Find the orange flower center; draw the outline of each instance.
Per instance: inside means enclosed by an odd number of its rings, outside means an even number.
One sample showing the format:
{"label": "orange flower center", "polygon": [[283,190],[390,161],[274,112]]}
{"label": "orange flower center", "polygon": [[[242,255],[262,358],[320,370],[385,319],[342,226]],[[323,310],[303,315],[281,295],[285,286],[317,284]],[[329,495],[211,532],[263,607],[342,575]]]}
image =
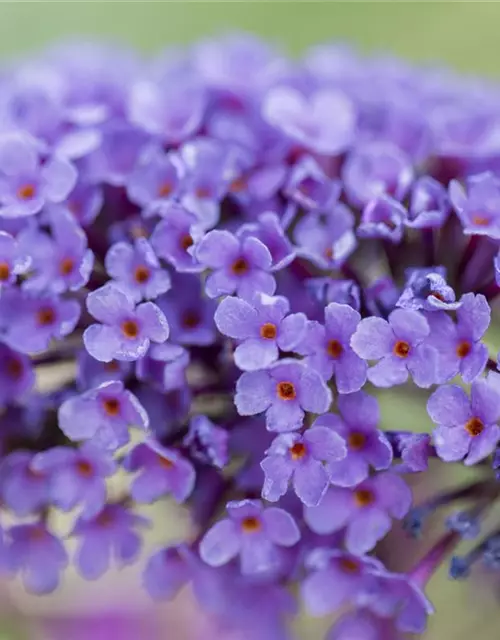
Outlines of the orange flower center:
{"label": "orange flower center", "polygon": [[123,335],[129,339],[136,339],[139,334],[139,328],[137,322],[133,320],[125,320],[121,326]]}
{"label": "orange flower center", "polygon": [[186,310],[182,316],[182,324],[185,328],[189,329],[193,329],[199,326],[201,322],[201,318],[199,313],[195,310]]}
{"label": "orange flower center", "polygon": [[81,460],[77,462],[76,467],[78,472],[81,476],[88,477],[93,475],[93,471],[94,471],[93,467],[89,462],[84,460]]}
{"label": "orange flower center", "polygon": [[139,265],[135,270],[134,277],[137,283],[142,284],[146,283],[149,279],[151,274],[149,268],[144,265]]}
{"label": "orange flower center", "polygon": [[116,398],[110,397],[103,400],[103,407],[106,413],[110,416],[117,416],[120,412],[120,401]]}
{"label": "orange flower center", "polygon": [[440,293],[432,291],[429,295],[430,296],[431,296],[442,302],[444,302],[445,301],[443,296]]}
{"label": "orange flower center", "polygon": [[365,507],[370,505],[374,502],[375,498],[373,492],[367,489],[359,489],[354,492],[355,504],[359,507]]}
{"label": "orange flower center", "polygon": [[304,457],[306,453],[306,448],[304,444],[303,443],[297,442],[289,449],[291,456],[293,460],[298,460]]}
{"label": "orange flower center", "polygon": [[406,358],[408,355],[410,351],[410,345],[405,341],[400,341],[397,341],[394,347],[393,351],[395,355],[401,358]]}
{"label": "orange flower center", "polygon": [[205,199],[210,197],[211,195],[211,191],[210,189],[206,187],[201,186],[195,189],[195,194],[197,198],[201,199]]}
{"label": "orange flower center", "polygon": [[353,432],[348,435],[347,441],[350,449],[356,450],[360,450],[364,447],[366,442],[366,437],[364,433],[358,432]]}
{"label": "orange flower center", "polygon": [[108,372],[115,372],[119,370],[119,366],[118,362],[113,360],[113,361],[104,364],[104,370]]}
{"label": "orange flower center", "polygon": [[242,530],[246,533],[253,533],[258,532],[261,528],[261,522],[257,517],[253,516],[248,516],[242,520],[241,525]]}
{"label": "orange flower center", "polygon": [[228,190],[234,193],[239,193],[243,191],[247,188],[247,181],[242,177],[238,177],[231,182]]}
{"label": "orange flower center", "polygon": [[294,384],[290,382],[279,382],[277,385],[277,393],[279,397],[283,400],[291,400],[296,398],[296,392]]}
{"label": "orange flower center", "polygon": [[19,187],[17,191],[17,197],[21,200],[30,200],[34,197],[36,193],[36,187],[32,184],[26,184]]}
{"label": "orange flower center", "polygon": [[174,467],[174,463],[169,459],[163,456],[158,454],[158,461],[161,467],[168,470],[172,469]]}
{"label": "orange flower center", "polygon": [[341,558],[338,563],[342,571],[346,573],[354,574],[359,572],[360,568],[360,563],[355,560],[351,558]]}
{"label": "orange flower center", "polygon": [[275,339],[277,335],[277,330],[276,325],[275,325],[271,323],[266,323],[260,327],[260,336],[265,339]]}
{"label": "orange flower center", "polygon": [[474,225],[479,226],[488,226],[491,222],[491,217],[487,215],[483,214],[476,214],[472,216],[472,221]]}
{"label": "orange flower center", "polygon": [[472,346],[470,342],[466,341],[461,341],[463,342],[459,343],[456,349],[456,353],[458,357],[463,358],[467,356],[470,352],[472,348]]}
{"label": "orange flower center", "polygon": [[180,240],[180,244],[181,248],[185,251],[189,248],[194,244],[194,240],[190,234],[186,234],[182,236]]}
{"label": "orange flower center", "polygon": [[333,339],[328,342],[327,347],[327,353],[334,359],[336,359],[340,357],[343,352],[343,347],[341,343],[337,340]]}
{"label": "orange flower center", "polygon": [[73,272],[74,268],[74,262],[72,258],[64,258],[61,262],[59,267],[60,273],[61,275],[66,276],[70,275]]}
{"label": "orange flower center", "polygon": [[158,190],[158,195],[160,198],[164,198],[169,196],[172,192],[173,190],[173,186],[170,182],[166,182],[160,186]]}
{"label": "orange flower center", "polygon": [[231,268],[232,272],[236,275],[240,276],[243,275],[248,272],[249,268],[249,266],[246,260],[242,257],[239,257],[233,264]]}
{"label": "orange flower center", "polygon": [[11,379],[15,381],[19,380],[22,376],[23,372],[23,366],[22,362],[18,359],[13,357],[7,359],[5,370],[7,374]]}
{"label": "orange flower center", "polygon": [[43,307],[39,309],[36,315],[37,322],[39,326],[47,326],[52,325],[55,321],[56,316],[53,308],[49,307]]}
{"label": "orange flower center", "polygon": [[468,432],[470,436],[475,437],[481,434],[484,429],[484,425],[482,421],[478,417],[473,417],[466,423],[465,428],[467,432]]}
{"label": "orange flower center", "polygon": [[5,262],[1,262],[0,265],[0,282],[4,282],[8,280],[10,276],[10,269],[9,265]]}

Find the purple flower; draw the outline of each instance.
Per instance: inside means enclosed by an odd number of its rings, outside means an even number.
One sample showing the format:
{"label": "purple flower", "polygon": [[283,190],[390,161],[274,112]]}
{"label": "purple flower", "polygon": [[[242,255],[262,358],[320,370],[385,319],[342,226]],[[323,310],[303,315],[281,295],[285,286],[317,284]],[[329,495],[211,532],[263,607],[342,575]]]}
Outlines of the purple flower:
{"label": "purple flower", "polygon": [[41,163],[37,146],[33,139],[22,134],[9,132],[3,134],[0,140],[0,217],[14,218],[34,215],[40,211],[45,204],[62,202],[72,190],[77,180],[77,173],[74,167],[64,159],[53,157]]}
{"label": "purple flower", "polygon": [[461,306],[456,310],[457,324],[444,312],[429,314],[428,319],[431,330],[429,343],[436,349],[438,356],[438,382],[447,382],[459,373],[464,381],[470,383],[481,374],[488,360],[488,349],[481,341],[490,323],[491,311],[485,296],[468,293],[461,297]]}
{"label": "purple flower", "polygon": [[181,183],[185,170],[178,156],[172,152],[165,154],[160,149],[153,147],[142,154],[136,166],[128,178],[126,186],[128,198],[139,206],[145,208],[144,215],[155,213],[156,206],[179,195]]}
{"label": "purple flower", "polygon": [[75,291],[87,284],[94,264],[94,256],[92,251],[88,248],[86,235],[69,213],[61,212],[56,216],[51,217],[51,227],[52,237],[42,231],[32,229],[20,234],[19,239],[23,252],[31,257],[30,273],[23,284],[24,288],[35,291],[50,291],[56,293],[61,293],[68,290]]}
{"label": "purple flower", "polygon": [[272,257],[266,246],[258,238],[250,237],[239,239],[228,231],[214,230],[205,235],[195,247],[195,255],[199,262],[213,270],[205,282],[205,291],[210,298],[214,298],[224,294],[232,294],[236,292],[240,297],[251,298],[254,293],[261,292],[270,295],[274,293],[276,286],[273,276],[269,273],[272,263]]}
{"label": "purple flower", "polygon": [[447,283],[445,278],[446,270],[442,267],[434,267],[432,268],[421,268],[409,269],[406,273],[407,281],[404,289],[396,304],[399,307],[416,310],[434,311],[441,310],[456,310],[461,306],[462,301],[457,302],[455,294],[453,290]]}
{"label": "purple flower", "polygon": [[340,394],[351,393],[360,389],[365,384],[367,367],[365,362],[354,352],[350,345],[350,340],[356,329],[361,319],[360,314],[349,306],[343,304],[331,303],[325,307],[325,325],[312,320],[308,324],[304,338],[294,350],[305,356],[304,363],[319,373],[327,382],[334,374],[337,389]]}
{"label": "purple flower", "polygon": [[385,193],[400,201],[406,194],[413,179],[413,170],[409,159],[401,150],[389,143],[381,142],[372,142],[358,148],[351,152],[343,166],[342,175],[344,186],[349,202],[356,206],[363,206],[373,199]]}
{"label": "purple flower", "polygon": [[354,219],[352,214],[346,206],[340,203],[330,210],[323,212],[311,212],[298,222],[294,230],[294,238],[297,245],[297,254],[310,260],[321,269],[336,269],[344,263],[356,247],[356,239],[353,231]]}
{"label": "purple flower", "polygon": [[295,521],[290,514],[282,509],[272,507],[264,509],[259,500],[230,501],[226,506],[229,517],[219,521],[205,534],[200,543],[199,550],[202,560],[211,566],[216,567],[224,565],[239,556],[240,568],[243,575],[249,575],[273,573],[280,564],[280,555],[277,547],[292,547],[300,540],[300,533]]}
{"label": "purple flower", "polygon": [[377,617],[368,610],[361,609],[344,615],[338,620],[330,630],[325,639],[328,640],[400,640],[400,636],[391,621],[384,618]]}
{"label": "purple flower", "polygon": [[340,304],[347,304],[357,311],[360,309],[360,288],[353,280],[332,280],[327,277],[325,278],[311,278],[306,281],[306,286],[313,296],[320,304],[325,305],[334,302]]}
{"label": "purple flower", "polygon": [[328,427],[337,433],[345,442],[347,446],[347,454],[342,460],[332,461],[328,464],[328,471],[331,482],[339,486],[355,486],[368,477],[370,466],[377,471],[388,468],[392,462],[393,454],[392,447],[384,434],[378,427],[380,419],[380,413],[378,400],[361,391],[348,395],[342,395],[338,397],[339,416],[330,413],[318,417],[313,424],[314,427]]}
{"label": "purple flower", "polygon": [[117,380],[123,380],[131,373],[132,367],[132,363],[113,360],[109,362],[105,363],[95,359],[82,347],[79,352],[77,358],[77,382],[80,390],[86,390],[90,388],[98,386],[102,383]]}
{"label": "purple flower", "polygon": [[47,476],[47,491],[49,501],[62,510],[69,511],[82,502],[84,507],[82,514],[86,517],[92,517],[103,508],[107,497],[105,478],[112,475],[116,469],[116,464],[110,456],[89,443],[85,443],[78,449],[72,449],[68,447],[56,447],[36,454],[31,464],[33,471]]}
{"label": "purple flower", "polygon": [[443,185],[429,176],[420,176],[414,183],[411,190],[410,201],[407,216],[404,222],[406,226],[418,229],[440,227],[444,224],[449,214],[450,209],[450,205],[447,191]]}
{"label": "purple flower", "polygon": [[451,202],[461,222],[465,234],[485,235],[495,239],[500,239],[500,180],[493,173],[487,172],[467,178],[466,189],[455,179],[450,183],[449,192]]}
{"label": "purple flower", "polygon": [[309,156],[305,156],[298,161],[294,166],[291,172],[284,190],[285,194],[305,209],[326,211],[330,210],[339,198],[342,187],[340,181],[329,178],[323,171],[314,158]]}
{"label": "purple flower", "polygon": [[177,76],[165,79],[164,83],[157,84],[144,80],[139,81],[132,85],[128,107],[130,120],[146,132],[158,138],[163,142],[169,144],[177,144],[192,136],[200,128],[206,107],[207,97],[203,86],[186,77]]}
{"label": "purple flower", "polygon": [[164,447],[154,440],[151,439],[136,446],[125,458],[123,465],[126,470],[134,472],[140,470],[142,471],[134,480],[131,487],[131,494],[134,500],[141,503],[152,503],[164,495],[171,494],[178,503],[184,502],[193,491],[196,475],[193,465],[179,453],[176,449]]}
{"label": "purple flower", "polygon": [[46,505],[48,501],[48,480],[46,474],[38,471],[32,466],[33,460],[33,454],[22,450],[18,450],[4,457],[0,466],[0,493],[2,502],[18,516],[23,517],[35,513]]}
{"label": "purple flower", "polygon": [[24,586],[30,592],[41,595],[53,592],[59,584],[61,572],[65,569],[68,563],[68,556],[64,545],[57,537],[50,533],[44,524],[40,522],[38,523],[17,525],[10,528],[8,534],[10,541],[8,551],[11,563],[15,570],[21,574]]}
{"label": "purple flower", "polygon": [[[335,612],[345,603],[362,601],[368,592],[372,582],[371,573],[376,570],[382,569],[382,565],[377,559],[365,556],[359,557],[339,550],[317,549],[306,558],[306,566],[311,572],[305,579],[301,587],[301,594],[307,610],[311,615],[320,616]],[[360,637],[352,640],[366,640]]]}
{"label": "purple flower", "polygon": [[167,321],[163,313],[158,306],[151,302],[141,303],[136,308],[131,298],[114,284],[108,283],[99,289],[92,292],[87,296],[87,307],[89,311],[101,324],[92,324],[85,330],[83,339],[87,351],[95,358],[104,362],[109,362],[114,359],[128,361],[133,361],[145,355],[151,343],[162,343],[168,338],[169,330]]}
{"label": "purple flower", "polygon": [[262,491],[263,499],[274,502],[287,493],[289,484],[292,479],[294,491],[305,506],[315,506],[319,504],[329,485],[330,479],[328,471],[330,463],[334,463],[344,458],[347,451],[344,440],[337,434],[326,427],[317,426],[309,429],[302,435],[295,433],[278,435],[267,451],[261,466],[265,474],[265,480]]}
{"label": "purple flower", "polygon": [[22,293],[16,289],[8,289],[0,299],[0,331],[3,327],[3,341],[14,349],[23,353],[35,353],[43,351],[48,347],[51,339],[64,337],[72,333],[80,317],[80,305],[74,300],[64,300],[52,295],[43,295],[36,297]]}
{"label": "purple flower", "polygon": [[242,238],[249,236],[253,236],[262,242],[268,249],[272,258],[272,264],[271,271],[277,271],[282,269],[289,265],[295,258],[296,254],[295,248],[287,237],[283,226],[284,220],[279,218],[275,213],[268,211],[259,215],[256,223],[248,223],[241,225],[238,231],[238,236]]}
{"label": "purple flower", "polygon": [[287,299],[280,296],[272,297],[265,294],[256,294],[253,298],[251,303],[236,297],[226,297],[219,305],[214,317],[217,327],[221,333],[239,341],[234,353],[235,364],[244,371],[251,371],[267,367],[279,358],[279,348],[283,351],[292,351],[302,338],[305,330],[307,318],[303,313],[289,314],[289,303]]}
{"label": "purple flower", "polygon": [[437,357],[436,351],[426,343],[426,339],[429,335],[429,326],[427,320],[418,312],[405,309],[397,309],[389,315],[388,321],[381,318],[373,317],[363,319],[351,339],[351,345],[355,353],[366,360],[379,360],[376,365],[368,369],[368,378],[375,386],[388,387],[406,382],[409,371],[418,386],[426,388],[435,382],[436,375]]}
{"label": "purple flower", "polygon": [[392,527],[392,518],[401,520],[408,512],[412,502],[411,490],[399,475],[388,472],[381,472],[352,488],[331,487],[327,492],[318,506],[304,508],[304,517],[309,527],[316,533],[327,534],[345,529],[345,545],[348,551],[354,554],[363,554],[373,549],[378,541],[385,537]]}
{"label": "purple flower", "polygon": [[27,394],[34,385],[35,381],[35,374],[30,359],[26,356],[11,349],[7,346],[0,343],[0,407]]}
{"label": "purple flower", "polygon": [[115,559],[119,566],[127,566],[136,561],[142,545],[141,538],[136,529],[148,525],[149,521],[145,518],[132,513],[129,509],[119,504],[109,504],[92,519],[78,518],[72,531],[72,536],[79,538],[75,561],[77,569],[81,576],[87,580],[95,580],[102,576],[109,568],[111,559]]}
{"label": "purple flower", "polygon": [[429,461],[429,457],[434,451],[430,443],[432,438],[427,434],[422,434],[405,433],[397,435],[397,445],[401,452],[401,457],[402,463],[394,468],[398,473],[412,473],[424,471],[428,469]]}
{"label": "purple flower", "polygon": [[0,231],[0,293],[2,288],[10,285],[16,282],[17,276],[26,272],[29,268],[31,264],[31,258],[28,254],[24,254],[17,241],[8,233]]}
{"label": "purple flower", "polygon": [[124,242],[119,242],[112,245],[106,254],[105,263],[106,271],[117,283],[119,287],[135,302],[143,300],[153,300],[171,288],[171,280],[167,271],[162,268],[149,242],[144,238],[137,238],[133,246]]}
{"label": "purple flower", "polygon": [[500,429],[497,423],[500,417],[500,391],[492,384],[482,379],[472,382],[470,400],[463,389],[455,385],[447,385],[439,387],[428,400],[427,409],[431,418],[438,426],[433,433],[433,442],[440,458],[446,461],[457,461],[465,457],[465,465],[473,465],[492,453],[500,439]]}
{"label": "purple flower", "polygon": [[149,595],[155,600],[172,599],[189,580],[191,572],[190,568],[181,554],[179,550],[179,545],[171,545],[159,550],[149,557],[148,561],[143,574],[143,583]]}
{"label": "purple flower", "polygon": [[201,232],[196,226],[198,222],[196,216],[177,203],[171,203],[162,207],[160,211],[162,218],[157,224],[151,237],[151,243],[157,255],[168,262],[180,273],[201,271],[203,268],[188,250],[195,243],[195,238],[199,236]]}
{"label": "purple flower", "polygon": [[60,407],[58,413],[59,427],[67,437],[74,441],[91,440],[96,445],[112,451],[126,444],[129,440],[129,427],[145,429],[150,425],[147,413],[134,395],[129,391],[125,389],[121,381],[111,381],[103,384],[80,395],[70,397]]}
{"label": "purple flower", "polygon": [[265,97],[262,107],[264,118],[271,124],[281,131],[293,141],[306,149],[325,155],[338,155],[351,145],[354,137],[355,123],[355,111],[352,103],[343,93],[330,89],[319,90],[307,97],[292,87],[281,86],[270,90]]}
{"label": "purple flower", "polygon": [[271,431],[283,432],[298,430],[302,425],[305,411],[321,414],[327,411],[332,401],[331,392],[317,372],[293,359],[283,359],[265,370],[243,373],[237,382],[234,401],[239,414],[243,416],[266,412],[266,427]]}
{"label": "purple flower", "polygon": [[401,241],[404,229],[403,225],[406,214],[406,210],[398,201],[385,194],[381,194],[367,202],[363,210],[361,220],[357,232],[358,236],[362,238],[379,238],[390,241],[397,244]]}
{"label": "purple flower", "polygon": [[136,376],[138,379],[156,388],[160,391],[169,391],[173,389],[177,389],[185,384],[186,376],[186,369],[190,360],[189,351],[178,345],[173,344],[167,343],[151,345],[146,355],[137,361],[135,370]]}
{"label": "purple flower", "polygon": [[189,274],[174,276],[172,289],[166,294],[157,299],[157,304],[168,319],[170,330],[170,340],[185,345],[210,345],[215,341],[216,333],[214,318],[215,302],[203,296],[201,285],[199,278]]}
{"label": "purple flower", "polygon": [[85,227],[93,223],[102,209],[104,200],[104,196],[102,188],[98,185],[88,183],[80,179],[63,203],[48,206],[47,211],[51,219],[58,217],[62,213],[70,213],[79,224]]}
{"label": "purple flower", "polygon": [[215,424],[208,418],[204,415],[196,415],[191,418],[189,425],[189,430],[183,441],[183,445],[188,447],[191,458],[204,464],[213,466],[221,469],[225,467],[229,460],[229,434],[227,430]]}

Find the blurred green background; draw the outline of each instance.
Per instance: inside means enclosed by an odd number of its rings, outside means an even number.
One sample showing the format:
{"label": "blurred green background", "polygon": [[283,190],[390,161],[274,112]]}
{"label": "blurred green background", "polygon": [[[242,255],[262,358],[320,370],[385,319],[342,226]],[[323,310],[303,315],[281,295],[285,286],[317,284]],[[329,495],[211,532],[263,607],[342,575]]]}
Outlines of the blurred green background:
{"label": "blurred green background", "polygon": [[[100,37],[130,44],[148,52],[236,29],[250,31],[272,40],[295,55],[311,44],[336,39],[353,42],[366,51],[375,50],[391,52],[413,60],[445,62],[463,71],[500,76],[500,3],[408,2],[391,3],[359,2],[332,3],[256,2],[143,2],[79,2],[68,0],[64,2],[4,2],[0,4],[0,54],[3,58],[20,53],[32,53],[47,43],[76,36]],[[496,595],[486,583],[449,584],[444,572],[430,584],[430,595],[438,610],[426,636],[426,640],[464,640],[474,634],[477,640],[495,640],[499,637],[500,617]],[[430,427],[425,411],[425,400],[406,396],[403,391],[396,397],[383,397],[385,428],[409,428],[424,430]],[[65,608],[78,597],[79,591],[68,584],[69,589],[63,599]],[[304,637],[319,638],[319,630],[304,626]],[[43,611],[43,602],[29,605]]]}

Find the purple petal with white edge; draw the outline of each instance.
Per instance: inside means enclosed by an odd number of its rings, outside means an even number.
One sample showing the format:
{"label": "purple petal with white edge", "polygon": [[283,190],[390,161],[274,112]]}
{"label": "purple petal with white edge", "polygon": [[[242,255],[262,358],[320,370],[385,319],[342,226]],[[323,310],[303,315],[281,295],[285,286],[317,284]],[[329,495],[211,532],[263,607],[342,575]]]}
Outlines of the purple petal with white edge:
{"label": "purple petal with white edge", "polygon": [[240,563],[240,570],[242,575],[247,576],[254,576],[258,574],[265,574],[272,573],[278,569],[280,564],[280,558],[279,553],[270,540],[263,536],[248,535],[250,536],[243,536],[241,540]]}
{"label": "purple petal with white edge", "polygon": [[467,457],[465,459],[465,465],[470,466],[475,464],[487,457],[495,450],[500,439],[500,427],[495,424],[485,428],[482,433],[472,439]]}
{"label": "purple petal with white edge", "polygon": [[195,485],[196,475],[193,465],[187,460],[179,459],[174,462],[174,468],[170,480],[171,492],[176,502],[181,503],[185,501],[192,493]]}
{"label": "purple petal with white edge", "polygon": [[237,524],[228,518],[215,523],[204,536],[201,541],[199,547],[200,558],[210,566],[217,567],[224,565],[237,556],[241,548],[241,535],[237,528]]}
{"label": "purple petal with white edge", "polygon": [[477,343],[472,345],[471,344],[471,349],[468,355],[461,359],[459,367],[460,369],[460,373],[464,382],[470,383],[476,379],[483,371],[488,361],[489,356],[488,349],[484,343]]}
{"label": "purple petal with white edge", "polygon": [[272,455],[265,458],[260,464],[265,476],[262,491],[262,497],[268,501],[275,502],[279,500],[287,492],[289,483],[293,470],[293,468],[284,456]]}
{"label": "purple petal with white edge", "polygon": [[376,428],[380,421],[380,412],[378,400],[374,397],[362,391],[356,393],[342,396],[338,398],[338,404],[340,412],[347,423],[351,425],[363,425],[364,428]]}
{"label": "purple petal with white edge", "polygon": [[388,388],[396,385],[405,383],[408,378],[408,371],[406,367],[405,360],[391,354],[383,358],[374,366],[368,369],[367,376],[369,381],[375,386],[382,388]]}
{"label": "purple petal with white edge", "polygon": [[251,236],[244,239],[242,245],[242,253],[252,266],[265,270],[269,270],[272,263],[272,257],[270,252],[266,245],[257,238]]}
{"label": "purple petal with white edge", "polygon": [[479,417],[484,423],[489,424],[497,422],[500,417],[500,394],[497,389],[486,380],[482,379],[474,382],[471,387],[471,410],[473,415]]}
{"label": "purple petal with white edge", "polygon": [[[336,612],[339,608],[351,595],[352,587],[346,579],[342,582],[343,575],[328,569],[324,569],[313,573],[307,576],[304,580],[301,587],[301,594],[308,612],[314,616],[324,616]],[[352,637],[344,640],[369,640],[364,637]],[[331,588],[333,583],[336,588]]]}
{"label": "purple petal with white edge", "polygon": [[425,344],[421,344],[413,348],[406,361],[408,369],[410,372],[416,385],[422,388],[427,388],[436,383],[437,379],[438,363],[438,352],[432,347]]}
{"label": "purple petal with white edge", "polygon": [[429,326],[424,316],[417,311],[406,309],[396,309],[389,314],[389,322],[397,338],[409,342],[411,345],[420,343],[429,333]]}
{"label": "purple petal with white edge", "polygon": [[383,432],[379,431],[376,435],[376,438],[373,438],[369,445],[363,452],[364,457],[375,470],[380,470],[387,469],[390,465],[393,459],[393,451],[392,446]]}
{"label": "purple petal with white edge", "polygon": [[103,362],[110,362],[113,360],[120,349],[121,342],[114,327],[110,327],[105,325],[92,324],[83,332],[83,342],[88,353],[97,360]]}
{"label": "purple petal with white edge", "polygon": [[431,418],[436,424],[448,427],[465,424],[472,414],[470,401],[466,393],[462,388],[455,385],[446,385],[438,388],[430,397],[427,403],[427,410]]}
{"label": "purple petal with white edge", "polygon": [[139,304],[136,310],[137,318],[141,322],[143,331],[146,336],[154,342],[159,343],[163,343],[168,339],[169,333],[169,328],[167,320],[164,314],[157,305],[151,302]]}
{"label": "purple petal with white edge", "polygon": [[228,264],[237,257],[240,249],[240,243],[229,231],[212,230],[205,235],[196,246],[195,251],[195,256],[200,263],[212,268],[221,268]]}
{"label": "purple petal with white edge", "polygon": [[432,435],[433,443],[436,449],[437,454],[443,461],[450,462],[461,460],[468,452],[471,440],[471,437],[463,426],[454,427],[452,428],[441,426],[435,429]]}
{"label": "purple petal with white edge", "polygon": [[301,428],[303,424],[304,413],[297,401],[280,401],[275,403],[266,411],[266,428],[270,431],[279,433],[293,431]]}
{"label": "purple petal with white edge", "polygon": [[334,366],[335,381],[339,394],[350,394],[360,390],[365,383],[367,378],[367,366],[366,362],[350,349],[344,351]]}
{"label": "purple petal with white edge", "polygon": [[332,392],[317,372],[305,366],[300,378],[300,387],[298,390],[298,396],[304,410],[319,414],[325,413],[330,407],[332,400]]}
{"label": "purple petal with white edge", "polygon": [[400,476],[390,472],[376,474],[371,481],[375,489],[379,504],[396,519],[402,519],[408,512],[412,503],[412,494],[411,490],[405,481]]}
{"label": "purple petal with white edge", "polygon": [[253,270],[246,276],[242,278],[238,278],[237,287],[237,292],[239,296],[249,300],[254,296],[256,291],[269,295],[273,295],[276,289],[276,282],[274,277],[268,272],[256,269],[258,270]]}
{"label": "purple petal with white edge", "polygon": [[341,487],[351,487],[355,486],[367,478],[369,473],[369,468],[368,463],[365,458],[359,455],[348,455],[345,459],[331,463],[327,463],[326,467],[332,484]]}
{"label": "purple petal with white edge", "polygon": [[124,314],[133,311],[134,307],[133,301],[122,291],[115,285],[115,284],[109,283],[98,289],[88,294],[86,302],[89,313],[97,320],[104,323],[113,323],[122,319]]}
{"label": "purple petal with white edge", "polygon": [[[240,283],[240,278],[226,271],[221,269],[210,274],[205,281],[205,292],[209,298],[217,298],[220,296],[234,293]],[[241,295],[241,294],[238,290],[238,294]]]}
{"label": "purple petal with white edge", "polygon": [[479,340],[484,334],[488,328],[490,323],[491,313],[490,307],[485,297],[481,294],[475,295],[472,293],[468,293],[462,296],[461,301],[462,305],[457,311],[457,319],[460,330],[465,332],[465,334],[471,337],[473,341]]}
{"label": "purple petal with white edge", "polygon": [[332,430],[325,426],[313,426],[306,431],[304,435],[304,441],[312,456],[318,460],[333,461],[341,460],[346,456],[347,450],[344,439]]}
{"label": "purple petal with white edge", "polygon": [[263,511],[262,515],[262,519],[266,527],[266,532],[271,541],[278,545],[288,547],[295,545],[300,538],[300,532],[296,523],[292,516],[286,511],[282,509],[274,507],[270,507]]}
{"label": "purple petal with white edge", "polygon": [[361,319],[360,314],[349,305],[336,303],[329,303],[325,309],[325,324],[328,334],[342,341],[348,341],[354,332]]}
{"label": "purple petal with white edge", "polygon": [[87,580],[95,580],[101,577],[109,568],[111,551],[110,544],[107,537],[102,537],[98,534],[93,535],[88,535],[83,538],[77,551],[75,561],[80,575]]}
{"label": "purple petal with white edge", "polygon": [[391,519],[385,512],[380,509],[374,508],[369,508],[358,514],[348,525],[346,531],[345,542],[346,548],[353,554],[360,555],[369,552],[374,548],[378,541],[385,537],[392,527],[392,523]]}
{"label": "purple petal with white edge", "polygon": [[265,411],[272,403],[275,392],[275,385],[266,371],[260,371],[256,372],[246,372],[239,378],[236,384],[236,392],[234,400],[237,410],[240,415],[254,415]]}
{"label": "purple petal with white edge", "polygon": [[392,350],[395,339],[394,333],[387,321],[377,317],[370,317],[362,320],[350,340],[351,346],[357,355],[367,360],[375,360],[383,357]]}
{"label": "purple petal with white edge", "polygon": [[329,483],[329,476],[323,464],[317,460],[309,459],[297,468],[294,473],[293,480],[294,489],[297,496],[305,506],[313,507],[318,505],[328,489]]}
{"label": "purple petal with white edge", "polygon": [[300,313],[291,314],[283,319],[280,324],[277,340],[279,348],[283,351],[292,351],[300,342],[303,338],[306,330],[307,317],[303,313],[299,312]]}
{"label": "purple petal with white edge", "polygon": [[327,534],[332,533],[341,529],[347,524],[356,510],[351,491],[343,488],[331,487],[327,492],[318,506],[304,508],[304,519],[311,530],[319,534]]}
{"label": "purple petal with white edge", "polygon": [[276,361],[279,354],[276,344],[272,341],[259,338],[246,340],[237,347],[234,352],[234,361],[237,367],[244,371],[255,371],[260,369],[264,369]]}
{"label": "purple petal with white edge", "polygon": [[0,142],[0,169],[6,176],[14,176],[32,173],[36,170],[38,163],[38,154],[35,146],[28,137],[13,132],[11,133],[4,133]]}
{"label": "purple petal with white edge", "polygon": [[259,336],[258,315],[253,306],[244,300],[236,297],[226,297],[219,305],[214,315],[215,323],[221,333],[232,338],[238,339],[242,339]]}
{"label": "purple petal with white edge", "polygon": [[43,182],[43,192],[45,197],[52,202],[57,203],[65,200],[74,187],[76,183],[78,175],[77,171],[74,166],[65,160],[55,158],[51,158],[42,166],[41,175]]}

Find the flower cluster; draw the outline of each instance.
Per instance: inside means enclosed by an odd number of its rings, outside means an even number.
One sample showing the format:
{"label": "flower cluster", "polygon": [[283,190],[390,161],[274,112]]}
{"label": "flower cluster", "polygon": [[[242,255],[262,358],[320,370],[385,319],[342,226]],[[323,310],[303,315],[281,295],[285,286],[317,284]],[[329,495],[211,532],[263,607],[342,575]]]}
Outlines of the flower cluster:
{"label": "flower cluster", "polygon": [[[451,577],[465,577],[477,562],[500,567],[500,532],[485,534],[483,523],[500,492],[500,374],[483,338],[492,318],[490,303],[500,291],[500,90],[496,87],[443,70],[423,70],[386,57],[367,60],[334,44],[313,48],[296,64],[251,36],[237,35],[145,61],[126,51],[96,46],[60,47],[10,67],[0,80],[0,499],[2,507],[0,566],[6,575],[20,574],[28,590],[41,594],[55,590],[69,561],[85,579],[96,580],[111,566],[140,561],[144,530],[153,524],[140,513],[140,506],[168,497],[189,507],[193,535],[154,552],[144,563],[142,582],[153,599],[173,597],[186,582],[222,629],[244,629],[245,638],[290,638],[289,623],[301,603],[315,617],[347,610],[328,632],[328,640],[386,640],[424,631],[431,606],[422,592],[437,566],[463,538],[480,537],[471,553],[451,560]],[[427,515],[452,504],[461,507],[444,522],[443,537],[404,574],[385,567],[376,547],[398,520],[404,522],[408,548]],[[430,432],[391,431],[381,422],[377,389],[401,390],[403,385],[426,397]],[[413,504],[410,474],[427,471],[430,458],[437,463],[482,464],[482,480]],[[53,515],[60,510],[74,513],[73,527],[63,536]],[[128,481],[112,494],[108,481],[118,473]],[[76,540],[76,555],[68,557],[67,536]],[[43,383],[51,374],[57,381],[47,389]]]}

